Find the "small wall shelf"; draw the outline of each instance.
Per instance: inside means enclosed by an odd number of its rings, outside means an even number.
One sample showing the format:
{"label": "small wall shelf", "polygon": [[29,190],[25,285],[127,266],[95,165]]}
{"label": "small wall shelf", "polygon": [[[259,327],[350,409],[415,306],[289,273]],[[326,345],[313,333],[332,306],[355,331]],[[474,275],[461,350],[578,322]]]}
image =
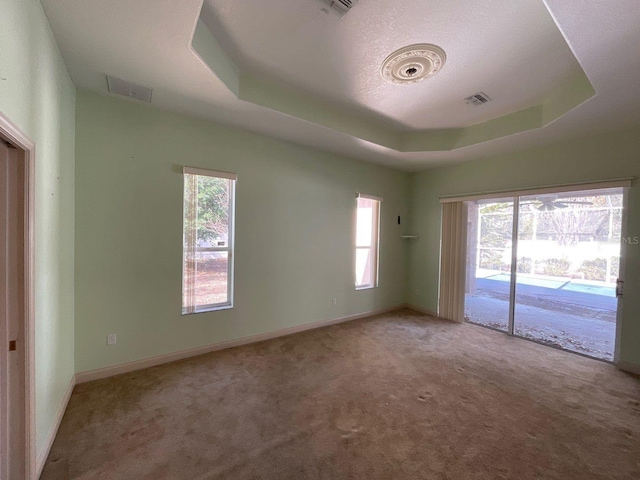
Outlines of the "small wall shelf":
{"label": "small wall shelf", "polygon": [[419,237],[420,236],[412,235],[401,235],[401,238],[404,239],[418,239]]}

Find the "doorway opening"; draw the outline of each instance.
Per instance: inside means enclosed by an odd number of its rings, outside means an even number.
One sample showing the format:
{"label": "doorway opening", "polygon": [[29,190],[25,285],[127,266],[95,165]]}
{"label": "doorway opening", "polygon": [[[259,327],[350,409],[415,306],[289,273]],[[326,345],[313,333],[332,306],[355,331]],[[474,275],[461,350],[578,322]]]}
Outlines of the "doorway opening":
{"label": "doorway opening", "polygon": [[33,291],[33,164],[34,144],[9,121],[0,114],[0,479],[32,479],[35,473],[34,390],[33,332],[34,328]]}
{"label": "doorway opening", "polygon": [[467,246],[464,316],[465,321],[485,326],[551,346],[612,362],[616,351],[616,329],[618,310],[617,287],[621,279],[620,265],[623,221],[624,187],[609,188],[467,201]]}

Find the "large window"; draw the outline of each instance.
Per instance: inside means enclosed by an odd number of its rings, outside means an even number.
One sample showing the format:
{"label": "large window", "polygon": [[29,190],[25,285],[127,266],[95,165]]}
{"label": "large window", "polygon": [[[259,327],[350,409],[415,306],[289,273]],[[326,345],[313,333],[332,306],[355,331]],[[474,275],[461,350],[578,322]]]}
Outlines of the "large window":
{"label": "large window", "polygon": [[356,261],[355,270],[356,278],[355,283],[356,289],[363,289],[376,287],[378,283],[378,263],[379,223],[381,198],[362,194],[358,194],[357,203],[356,232]]}
{"label": "large window", "polygon": [[183,259],[182,314],[188,314],[233,307],[233,263],[235,174],[184,167]]}

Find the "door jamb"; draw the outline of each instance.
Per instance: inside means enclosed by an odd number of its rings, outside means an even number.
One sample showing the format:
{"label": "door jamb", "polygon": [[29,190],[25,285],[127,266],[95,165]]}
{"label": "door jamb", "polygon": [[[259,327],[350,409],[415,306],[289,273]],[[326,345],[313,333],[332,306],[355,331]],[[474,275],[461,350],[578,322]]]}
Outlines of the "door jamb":
{"label": "door jamb", "polygon": [[[620,255],[618,275],[618,279],[624,282],[625,276],[625,263],[627,254],[628,222],[629,187],[623,187],[623,200],[622,207],[621,230]],[[617,298],[617,305],[616,326],[613,363],[617,366],[620,362],[623,312],[624,304],[624,292],[622,296]]]}
{"label": "door jamb", "polygon": [[21,326],[25,340],[24,351],[24,372],[25,376],[24,409],[25,414],[24,437],[24,457],[26,478],[30,480],[36,478],[35,409],[35,302],[34,288],[35,278],[34,272],[35,242],[34,230],[35,218],[35,193],[34,189],[35,177],[35,143],[0,111],[0,137],[21,150],[25,168],[24,203],[24,291],[24,307],[25,317]]}
{"label": "door jamb", "polygon": [[514,196],[513,201],[512,228],[511,253],[510,284],[509,297],[508,335],[513,336],[514,334],[516,295],[517,281],[517,263],[518,255],[517,251],[518,247],[519,220],[520,200],[520,196]]}

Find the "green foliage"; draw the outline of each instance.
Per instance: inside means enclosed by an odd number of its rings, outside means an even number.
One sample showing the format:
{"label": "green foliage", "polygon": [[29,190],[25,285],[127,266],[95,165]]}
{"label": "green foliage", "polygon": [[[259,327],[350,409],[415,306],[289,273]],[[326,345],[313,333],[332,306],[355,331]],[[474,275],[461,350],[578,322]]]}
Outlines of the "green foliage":
{"label": "green foliage", "polygon": [[[229,205],[231,181],[223,178],[200,176],[195,176],[185,175],[185,232],[193,228],[195,223],[198,244],[208,241],[214,241],[221,238],[228,238]],[[195,195],[197,199],[197,209],[189,215],[189,209],[192,204]]]}
{"label": "green foliage", "polygon": [[619,277],[619,271],[620,257],[616,256],[612,257],[611,258],[611,270],[610,272],[611,276],[615,277]]}
{"label": "green foliage", "polygon": [[536,213],[534,213],[525,209],[531,206],[525,206],[520,209],[519,217],[518,230],[518,240],[530,240],[533,238],[535,218]]}
{"label": "green foliage", "polygon": [[480,259],[479,266],[486,269],[508,271],[509,269],[509,264],[503,262],[503,253],[499,251],[487,250],[481,250],[480,255]]}
{"label": "green foliage", "polygon": [[531,271],[532,263],[532,259],[527,257],[523,257],[518,260],[517,267],[517,273],[530,273]]}
{"label": "green foliage", "polygon": [[[503,248],[511,243],[512,231],[512,213],[508,210],[504,212],[504,204],[498,204],[485,207],[481,210],[480,241],[480,246],[487,247]],[[502,209],[496,207],[503,205]]]}
{"label": "green foliage", "polygon": [[558,276],[567,276],[571,264],[567,259],[553,258],[544,261],[543,266],[543,271],[545,275]]}
{"label": "green foliage", "polygon": [[579,270],[580,272],[584,273],[586,279],[591,280],[606,281],[606,259],[602,258],[596,258],[598,259],[584,261],[582,265]]}
{"label": "green foliage", "polygon": [[494,203],[482,204],[479,209],[479,213],[482,215],[493,213],[510,213],[514,205],[510,202],[502,202],[500,203]]}

